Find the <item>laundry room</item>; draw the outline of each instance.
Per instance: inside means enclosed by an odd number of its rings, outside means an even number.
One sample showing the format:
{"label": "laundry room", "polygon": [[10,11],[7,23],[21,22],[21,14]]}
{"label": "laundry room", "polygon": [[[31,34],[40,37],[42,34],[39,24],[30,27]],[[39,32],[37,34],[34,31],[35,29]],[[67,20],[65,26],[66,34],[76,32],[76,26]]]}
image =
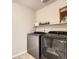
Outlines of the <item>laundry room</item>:
{"label": "laundry room", "polygon": [[12,0],[12,59],[67,59],[67,0]]}
{"label": "laundry room", "polygon": [[79,59],[79,0],[0,0],[0,59]]}

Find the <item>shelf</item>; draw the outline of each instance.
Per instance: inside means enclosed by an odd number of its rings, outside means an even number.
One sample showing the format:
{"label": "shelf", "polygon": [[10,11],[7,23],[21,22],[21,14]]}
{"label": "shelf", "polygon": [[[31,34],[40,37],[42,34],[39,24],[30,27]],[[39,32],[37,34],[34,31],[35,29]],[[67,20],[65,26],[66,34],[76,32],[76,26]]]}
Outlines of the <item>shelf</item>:
{"label": "shelf", "polygon": [[67,25],[67,23],[60,23],[58,24],[50,24],[44,25],[34,26],[34,28],[41,27],[52,26],[56,26],[61,25],[59,26],[63,25]]}

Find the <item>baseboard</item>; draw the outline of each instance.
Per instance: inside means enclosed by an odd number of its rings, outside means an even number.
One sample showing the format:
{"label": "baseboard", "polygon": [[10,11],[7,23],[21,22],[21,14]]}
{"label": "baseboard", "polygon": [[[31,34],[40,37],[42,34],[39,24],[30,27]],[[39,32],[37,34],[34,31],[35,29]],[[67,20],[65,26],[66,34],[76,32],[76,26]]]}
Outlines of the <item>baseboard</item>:
{"label": "baseboard", "polygon": [[12,58],[14,58],[21,55],[25,53],[27,53],[27,51],[22,51],[24,52],[21,52],[17,54],[12,56]]}

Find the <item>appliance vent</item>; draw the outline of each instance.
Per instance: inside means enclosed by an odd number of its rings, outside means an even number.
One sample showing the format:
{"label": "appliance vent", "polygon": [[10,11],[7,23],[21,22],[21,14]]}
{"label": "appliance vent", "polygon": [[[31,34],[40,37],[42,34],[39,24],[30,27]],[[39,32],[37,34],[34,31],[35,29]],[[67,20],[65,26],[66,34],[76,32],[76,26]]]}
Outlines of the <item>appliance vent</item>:
{"label": "appliance vent", "polygon": [[41,0],[42,3],[46,3],[51,0]]}

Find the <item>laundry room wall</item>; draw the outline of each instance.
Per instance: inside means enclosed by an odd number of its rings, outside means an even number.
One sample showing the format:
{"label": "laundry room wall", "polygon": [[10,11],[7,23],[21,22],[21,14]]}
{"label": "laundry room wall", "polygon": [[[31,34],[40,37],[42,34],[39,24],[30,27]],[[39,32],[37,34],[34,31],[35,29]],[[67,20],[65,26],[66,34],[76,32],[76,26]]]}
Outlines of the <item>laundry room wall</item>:
{"label": "laundry room wall", "polygon": [[[67,5],[67,0],[57,0],[57,1],[50,4],[41,9],[36,12],[36,23],[43,22],[41,23],[46,22],[51,22],[49,23],[53,25],[54,24],[59,24],[60,22],[60,18],[59,9]],[[43,27],[45,26],[41,27],[37,27],[36,31],[44,31],[42,30],[46,29],[46,32],[51,30],[54,31],[52,30],[56,31],[55,30],[59,31],[57,30],[62,31],[67,31],[67,27],[66,24],[64,25],[58,25],[54,26],[56,25],[49,27],[51,26],[47,26]]]}
{"label": "laundry room wall", "polygon": [[29,33],[33,31],[33,27],[35,22],[34,20],[35,16],[35,12],[29,8],[27,7],[25,7],[17,3],[13,2],[12,3],[12,56],[15,56],[24,52],[25,51],[27,51],[27,33]]}

